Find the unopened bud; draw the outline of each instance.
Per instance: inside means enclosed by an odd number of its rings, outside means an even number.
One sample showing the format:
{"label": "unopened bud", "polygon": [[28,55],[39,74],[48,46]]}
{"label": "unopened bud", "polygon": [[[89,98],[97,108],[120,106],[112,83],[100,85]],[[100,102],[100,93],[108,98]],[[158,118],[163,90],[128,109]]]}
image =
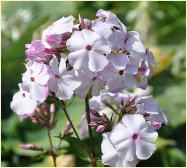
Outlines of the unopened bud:
{"label": "unopened bud", "polygon": [[96,130],[96,132],[103,132],[105,130],[105,126],[103,125],[99,125]]}
{"label": "unopened bud", "polygon": [[68,120],[65,125],[64,131],[64,135],[67,135],[69,131],[71,128],[71,124]]}
{"label": "unopened bud", "polygon": [[41,110],[44,115],[47,116],[48,116],[48,113],[47,108],[45,104],[42,104]]}
{"label": "unopened bud", "polygon": [[44,149],[40,147],[35,146],[37,145],[31,144],[20,144],[22,145],[18,145],[23,149],[28,150],[43,151]]}
{"label": "unopened bud", "polygon": [[50,105],[50,113],[54,113],[55,111],[55,104],[54,103]]}
{"label": "unopened bud", "polygon": [[161,127],[162,123],[160,122],[154,121],[156,122],[152,122],[152,126],[155,127]]}

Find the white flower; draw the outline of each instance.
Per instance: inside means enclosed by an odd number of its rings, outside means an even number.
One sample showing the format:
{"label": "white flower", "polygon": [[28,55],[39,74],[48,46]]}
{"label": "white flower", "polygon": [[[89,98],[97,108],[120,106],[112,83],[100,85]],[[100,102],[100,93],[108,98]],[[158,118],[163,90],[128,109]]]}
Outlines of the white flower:
{"label": "white flower", "polygon": [[[108,136],[112,147],[116,149],[116,152],[123,160],[132,162],[136,160],[137,158],[140,160],[145,160],[149,158],[153,153],[156,149],[156,145],[154,143],[157,138],[158,135],[154,128],[150,124],[146,122],[143,116],[138,114],[133,114],[135,115],[124,115],[121,122],[116,125],[111,132],[105,133],[104,132],[104,137]],[[106,143],[106,138],[104,138],[102,144],[102,154],[103,152],[102,160],[104,164],[106,164],[111,165],[111,164],[115,165],[115,160],[116,154],[113,153],[112,152],[110,156],[108,150],[109,149],[109,145],[105,145]]]}
{"label": "white flower", "polygon": [[74,93],[74,91],[81,83],[78,78],[78,74],[77,71],[73,70],[69,71],[66,69],[66,62],[65,58],[62,57],[60,60],[60,63],[58,63],[58,59],[55,57],[54,56],[50,62],[50,66],[53,74],[49,81],[48,85],[50,90],[54,92],[55,92],[56,96],[61,100],[66,100],[71,98]]}
{"label": "white flower", "polygon": [[48,89],[47,85],[49,78],[50,80],[51,74],[48,66],[42,63],[35,62],[29,61],[26,66],[27,70],[23,75],[22,77],[23,83],[27,84],[29,87],[30,92],[31,96],[32,99],[40,102],[46,101],[45,100],[48,95]]}
{"label": "white flower", "polygon": [[67,17],[68,18],[63,17],[60,19],[56,21],[46,29],[43,31],[42,36],[42,41],[45,47],[48,48],[54,47],[58,47],[62,41],[62,36],[63,34],[68,32],[72,32],[73,26],[74,17],[72,16],[71,16]]}
{"label": "white flower", "polygon": [[94,96],[98,96],[100,93],[101,88],[106,84],[100,79],[100,73],[98,72],[91,72],[89,69],[85,70],[84,71],[83,69],[79,71],[79,75],[81,79],[81,81],[82,81],[80,86],[75,90],[75,94],[81,97],[81,98],[85,98],[91,87],[92,91],[92,92]]}
{"label": "white flower", "polygon": [[32,100],[30,95],[28,86],[26,86],[26,85],[22,83],[22,85],[20,82],[19,86],[20,90],[16,93],[14,95],[12,100],[10,104],[11,109],[18,114],[19,117],[22,118],[27,117],[32,115],[37,106],[37,102],[34,100]]}
{"label": "white flower", "polygon": [[110,49],[108,46],[107,42],[103,39],[98,34],[94,32],[89,30],[84,29],[81,31],[75,31],[71,37],[66,43],[68,50],[72,51],[71,52],[68,57],[68,59],[70,63],[76,69],[87,68],[87,67],[92,71],[94,72],[102,70],[108,63],[108,61],[105,55],[103,54],[107,54],[110,53]]}
{"label": "white flower", "polygon": [[111,141],[108,133],[103,133],[103,140],[101,145],[102,153],[103,153],[102,158],[102,162],[105,166],[106,165],[118,167],[131,167],[129,166],[135,167],[139,161],[137,158],[132,161],[127,161],[123,158],[124,157],[120,155],[115,146]]}

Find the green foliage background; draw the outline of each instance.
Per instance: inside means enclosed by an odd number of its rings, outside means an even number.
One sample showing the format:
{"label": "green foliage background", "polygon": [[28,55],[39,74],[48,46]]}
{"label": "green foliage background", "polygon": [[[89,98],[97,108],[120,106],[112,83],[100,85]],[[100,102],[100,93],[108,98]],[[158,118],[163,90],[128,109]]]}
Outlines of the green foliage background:
{"label": "green foliage background", "polygon": [[[18,90],[18,83],[21,82],[21,74],[25,70],[23,64],[25,59],[24,52],[24,43],[30,43],[32,39],[40,39],[41,31],[54,21],[63,16],[73,15],[77,19],[79,13],[83,16],[91,19],[96,18],[95,13],[99,8],[110,10],[116,14],[129,29],[139,31],[146,46],[152,48],[156,58],[160,65],[160,70],[156,70],[154,75],[148,82],[152,86],[149,93],[153,95],[158,103],[162,106],[170,121],[170,124],[159,131],[160,136],[157,144],[158,148],[156,152],[149,160],[140,162],[139,166],[186,166],[185,158],[186,152],[186,122],[185,107],[186,97],[185,67],[186,57],[185,44],[186,6],[185,2],[115,2],[109,1],[81,2],[39,2],[26,2],[2,2],[1,35],[2,39],[1,43],[2,53],[1,62],[2,60],[2,83],[1,87],[2,105],[1,115],[2,121],[1,140],[2,166],[50,166],[48,159],[39,153],[28,151],[24,151],[17,146],[22,143],[33,143],[45,147],[49,147],[46,131],[26,120],[20,121],[16,115],[11,110],[9,106],[13,93]],[[75,161],[75,166],[89,166],[88,162],[86,162],[80,152],[81,148],[77,142],[73,140],[70,142],[73,147],[69,146],[67,142],[62,142],[63,151],[61,152],[63,155],[77,153],[78,155]],[[84,107],[84,101],[75,97],[68,109],[74,123],[78,126]],[[58,139],[54,137],[63,131],[65,122],[67,121],[62,111],[59,108],[56,113],[56,126],[52,133],[55,144],[58,144]],[[97,151],[100,152],[100,147],[101,135],[97,135]]]}

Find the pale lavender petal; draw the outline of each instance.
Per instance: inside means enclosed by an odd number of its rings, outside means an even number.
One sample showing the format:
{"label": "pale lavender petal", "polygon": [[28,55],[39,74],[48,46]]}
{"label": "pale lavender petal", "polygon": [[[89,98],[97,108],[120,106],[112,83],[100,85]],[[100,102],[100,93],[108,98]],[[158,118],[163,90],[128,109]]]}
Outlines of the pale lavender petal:
{"label": "pale lavender petal", "polygon": [[38,101],[42,102],[45,101],[45,100],[48,95],[48,90],[49,92],[48,87],[39,85],[35,83],[34,82],[31,86],[30,92],[31,96],[32,99]]}
{"label": "pale lavender petal", "polygon": [[94,72],[100,71],[104,69],[104,68],[108,63],[108,62],[107,58],[103,55],[99,54],[95,52],[90,52],[89,55],[89,60],[88,65],[90,70]]}
{"label": "pale lavender petal", "polygon": [[101,88],[104,86],[104,83],[98,79],[96,79],[93,83],[92,87],[92,91],[94,96],[98,96],[100,93]]}
{"label": "pale lavender petal", "polygon": [[58,85],[57,79],[58,81],[58,79],[54,77],[51,77],[48,82],[48,86],[49,88],[52,92],[56,92]]}
{"label": "pale lavender petal", "polygon": [[92,84],[91,81],[87,81],[83,82],[75,91],[75,94],[82,98],[85,98],[88,92],[91,87]]}
{"label": "pale lavender petal", "polygon": [[151,156],[154,152],[156,149],[156,145],[152,143],[138,139],[136,142],[136,157],[137,155],[138,159],[143,160],[145,160],[151,157]]}
{"label": "pale lavender petal", "polygon": [[85,49],[81,49],[83,50],[80,50],[73,52],[68,55],[68,59],[71,65],[76,69],[80,69],[88,66],[86,66],[88,63],[88,53]]}
{"label": "pale lavender petal", "polygon": [[93,50],[98,53],[101,54],[108,54],[112,51],[111,50],[108,45],[107,41],[103,40],[99,40],[95,42],[93,46]]}
{"label": "pale lavender petal", "polygon": [[71,37],[72,38],[68,39],[66,45],[67,45],[67,49],[71,51],[77,51],[85,48],[87,44],[85,40],[84,41],[84,37],[82,33],[78,31],[75,31]]}
{"label": "pale lavender petal", "polygon": [[117,151],[118,151],[123,159],[127,161],[133,161],[136,157],[136,147],[135,142],[134,140],[130,138],[130,139],[124,141],[117,145],[116,146]]}
{"label": "pale lavender petal", "polygon": [[143,116],[139,114],[135,114],[133,115],[124,115],[123,119],[122,117],[122,122],[128,129],[130,131],[133,133],[138,133],[143,123],[144,125],[145,121],[145,120]]}
{"label": "pale lavender petal", "polygon": [[155,128],[151,125],[147,123],[143,124],[141,129],[139,133],[139,136],[141,140],[153,143],[154,142],[157,140],[158,134],[155,130]]}

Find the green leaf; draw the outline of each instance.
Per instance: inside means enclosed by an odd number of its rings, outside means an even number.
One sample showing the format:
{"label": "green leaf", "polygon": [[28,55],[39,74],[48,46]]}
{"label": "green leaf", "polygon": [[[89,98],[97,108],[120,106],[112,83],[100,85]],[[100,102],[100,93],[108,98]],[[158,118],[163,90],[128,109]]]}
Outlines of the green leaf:
{"label": "green leaf", "polygon": [[70,151],[74,153],[77,156],[83,159],[83,160],[87,160],[88,159],[88,155],[86,151],[86,150],[89,151],[88,147],[84,144],[83,146],[83,144],[80,140],[74,137],[66,136],[64,136],[63,140],[67,141],[68,142],[70,146],[69,147]]}

